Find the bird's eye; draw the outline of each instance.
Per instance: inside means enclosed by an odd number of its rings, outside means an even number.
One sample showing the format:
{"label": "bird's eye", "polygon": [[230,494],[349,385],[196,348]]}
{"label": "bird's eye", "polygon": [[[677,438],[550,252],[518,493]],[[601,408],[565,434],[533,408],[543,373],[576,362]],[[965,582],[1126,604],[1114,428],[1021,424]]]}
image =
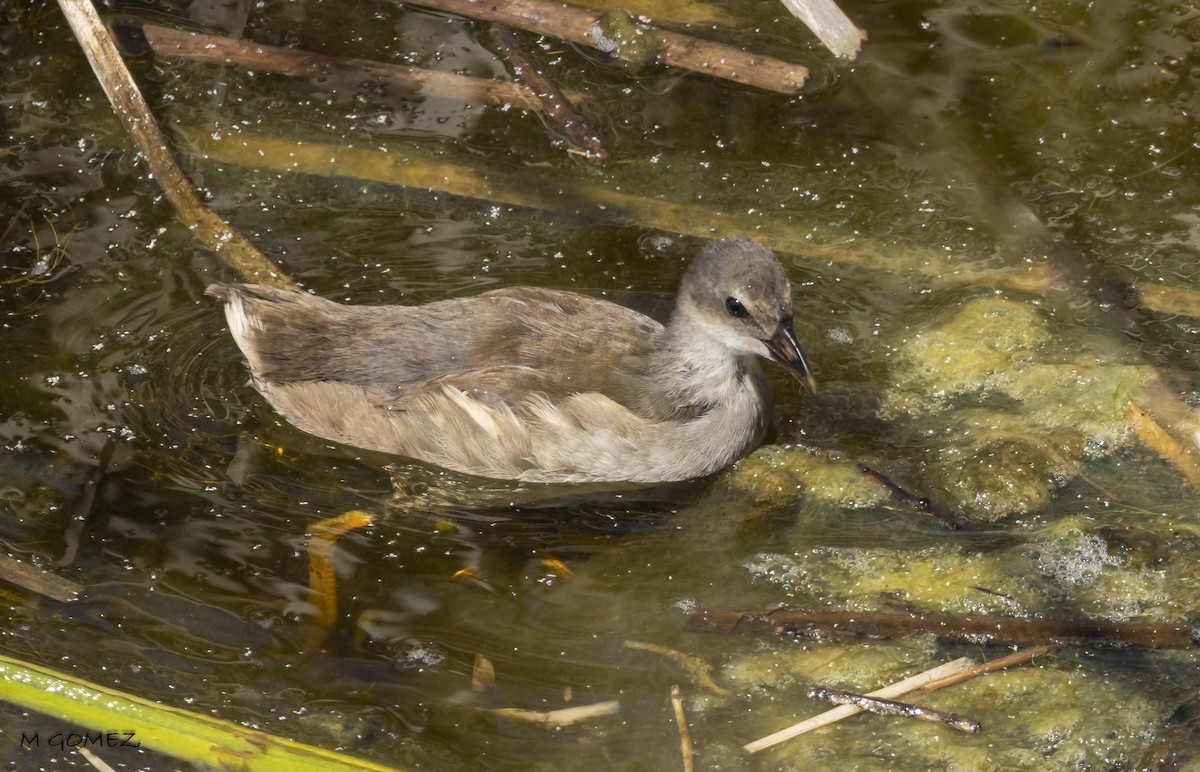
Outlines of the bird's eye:
{"label": "bird's eye", "polygon": [[748,318],[749,314],[740,301],[733,297],[726,298],[725,305],[727,310],[730,315],[736,318]]}

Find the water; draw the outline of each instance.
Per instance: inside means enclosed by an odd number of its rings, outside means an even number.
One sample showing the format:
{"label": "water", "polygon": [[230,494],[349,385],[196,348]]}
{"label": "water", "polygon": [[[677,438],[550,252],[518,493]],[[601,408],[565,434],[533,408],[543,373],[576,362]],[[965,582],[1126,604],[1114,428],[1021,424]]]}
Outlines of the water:
{"label": "water", "polygon": [[[1130,285],[1197,290],[1198,14],[1188,3],[1149,3],[878,3],[846,8],[871,37],[857,63],[836,63],[776,7],[737,2],[721,9],[741,20],[729,39],[812,67],[813,89],[792,99],[654,67],[634,72],[571,46],[524,37],[595,121],[612,158],[599,173],[563,151],[536,116],[335,81],[313,83],[225,67],[134,60],[134,72],[204,198],[303,285],[339,301],[416,303],[521,283],[596,293],[662,316],[698,235],[746,232],[776,245],[796,285],[796,327],[822,388],[814,401],[779,372],[770,372],[779,415],[778,447],[724,474],[647,495],[559,497],[405,467],[391,471],[290,429],[254,393],[206,283],[234,278],[179,225],[135,158],[53,4],[11,7],[0,37],[10,71],[0,90],[3,343],[0,349],[0,540],[8,553],[84,584],[84,600],[65,606],[11,590],[2,652],[161,701],[399,766],[508,769],[679,768],[669,686],[681,685],[701,768],[1008,768],[1115,768],[1134,763],[1196,681],[1191,653],[1065,649],[1018,670],[927,699],[985,724],[979,737],[888,718],[860,718],[750,760],[739,746],[823,709],[803,695],[809,680],[867,690],[960,655],[1001,656],[1004,647],[763,639],[684,633],[689,609],[802,607],[1194,622],[1198,597],[1196,491],[1130,433],[1124,408],[1134,397],[1186,442],[1196,395],[1195,318],[1131,304]],[[156,21],[274,44],[486,76],[502,74],[477,27],[412,8],[317,2],[157,4],[130,7]],[[551,198],[541,210],[343,175],[315,176],[188,153],[213,137],[354,147],[459,166],[486,174],[512,196]],[[375,522],[338,542],[339,619],[325,641],[308,621],[306,527],[353,508],[376,514]],[[839,480],[862,461],[975,523],[960,533]],[[490,715],[491,706],[547,710],[618,699],[619,716],[553,731]],[[625,647],[626,640],[668,647],[705,663],[731,695],[715,695],[669,656]],[[20,733],[52,726],[51,719],[9,710],[0,721],[0,756],[20,756]],[[107,754],[123,768],[173,769],[163,756]],[[471,690],[477,654],[493,661],[496,689]],[[63,768],[62,754],[24,757],[22,768]],[[661,12],[699,19],[712,9],[672,5]],[[643,209],[634,199],[691,206],[691,212]]]}

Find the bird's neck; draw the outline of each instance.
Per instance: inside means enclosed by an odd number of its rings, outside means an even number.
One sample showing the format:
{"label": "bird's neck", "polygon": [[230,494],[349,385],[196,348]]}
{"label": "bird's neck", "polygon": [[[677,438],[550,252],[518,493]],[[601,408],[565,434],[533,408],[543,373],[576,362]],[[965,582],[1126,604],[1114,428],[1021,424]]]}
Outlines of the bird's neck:
{"label": "bird's neck", "polygon": [[659,393],[660,404],[673,406],[676,412],[704,414],[714,410],[737,409],[764,410],[769,399],[764,379],[756,357],[732,352],[723,342],[697,331],[694,325],[672,324],[663,330],[650,364],[652,371],[649,381]]}

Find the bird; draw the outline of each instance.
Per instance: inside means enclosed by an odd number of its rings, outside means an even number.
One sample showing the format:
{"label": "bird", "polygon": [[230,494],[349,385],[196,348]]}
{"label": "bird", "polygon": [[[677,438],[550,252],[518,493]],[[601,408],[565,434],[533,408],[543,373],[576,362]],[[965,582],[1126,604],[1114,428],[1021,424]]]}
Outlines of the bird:
{"label": "bird", "polygon": [[251,284],[213,283],[205,291],[223,302],[228,328],[248,363],[251,384],[280,415],[303,431],[345,446],[403,457],[479,477],[540,483],[663,483],[707,476],[731,464],[761,444],[773,420],[772,400],[758,360],[773,359],[815,394],[815,381],[794,334],[790,282],[774,252],[751,240],[725,239],[704,243],[683,274],[673,309],[666,326],[634,310],[602,299],[562,290],[519,285],[420,305],[353,305],[334,302],[304,291]]}

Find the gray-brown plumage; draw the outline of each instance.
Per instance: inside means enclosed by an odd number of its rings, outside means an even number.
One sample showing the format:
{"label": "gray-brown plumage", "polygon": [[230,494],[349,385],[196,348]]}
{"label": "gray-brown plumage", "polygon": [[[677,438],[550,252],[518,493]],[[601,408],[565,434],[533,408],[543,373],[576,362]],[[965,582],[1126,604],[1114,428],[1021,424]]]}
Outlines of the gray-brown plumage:
{"label": "gray-brown plumage", "polygon": [[479,476],[542,482],[624,481],[655,482],[701,477],[728,465],[761,442],[770,420],[771,401],[757,358],[774,358],[812,388],[812,379],[792,331],[790,287],[782,266],[767,248],[747,241],[727,240],[706,244],[684,275],[670,322],[666,327],[628,308],[572,292],[519,286],[417,306],[346,306],[305,293],[256,285],[214,284],[206,292],[224,301],[229,328],[247,359],[254,387],[290,422],[309,433],[350,446],[413,458]]}

